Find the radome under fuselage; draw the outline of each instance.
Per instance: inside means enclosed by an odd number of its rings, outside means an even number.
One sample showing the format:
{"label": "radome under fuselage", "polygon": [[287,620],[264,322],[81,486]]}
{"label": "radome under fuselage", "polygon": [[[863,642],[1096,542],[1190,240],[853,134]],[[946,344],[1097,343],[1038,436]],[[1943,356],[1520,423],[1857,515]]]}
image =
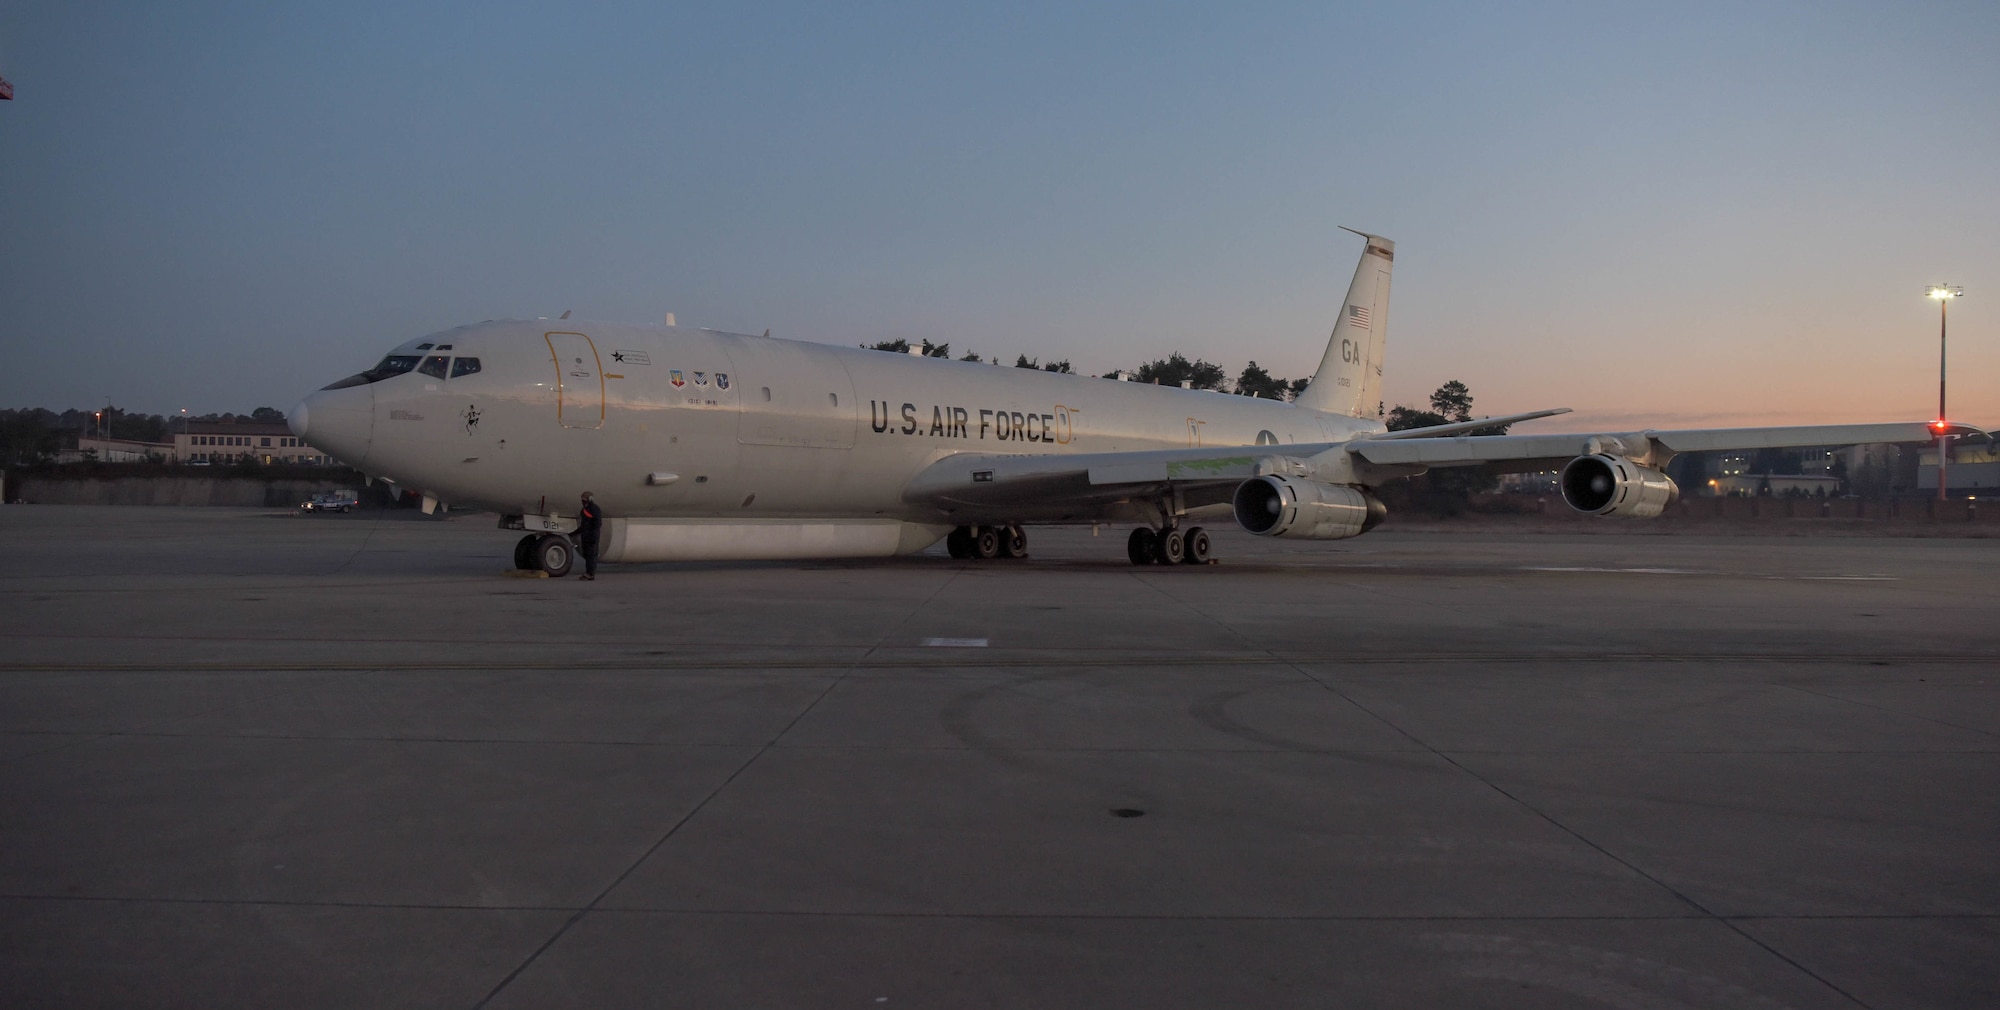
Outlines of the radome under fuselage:
{"label": "radome under fuselage", "polygon": [[478,323],[407,342],[390,355],[478,359],[479,371],[455,376],[414,371],[314,392],[296,409],[295,423],[312,442],[348,464],[447,502],[513,513],[569,513],[579,492],[589,489],[613,516],[703,519],[890,519],[946,526],[970,522],[1127,521],[1148,514],[1127,504],[1052,503],[1046,513],[972,518],[902,498],[910,478],[941,458],[960,453],[1037,455],[1264,444],[1326,443],[1382,430],[1381,423],[1258,398],[681,327],[531,320]]}

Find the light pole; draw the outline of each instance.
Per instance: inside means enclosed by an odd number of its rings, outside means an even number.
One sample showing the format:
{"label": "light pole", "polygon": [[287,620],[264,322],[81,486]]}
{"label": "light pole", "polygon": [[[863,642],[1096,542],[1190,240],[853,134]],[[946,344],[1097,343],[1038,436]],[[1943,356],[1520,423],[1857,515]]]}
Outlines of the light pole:
{"label": "light pole", "polygon": [[1939,456],[1938,465],[1938,501],[1943,502],[1947,497],[1947,446],[1946,431],[1948,424],[1946,410],[1946,341],[1949,303],[1952,299],[1964,296],[1963,288],[1955,285],[1944,284],[1931,286],[1926,289],[1926,296],[1939,301],[1941,314],[1940,319],[1940,374],[1939,409],[1935,426]]}

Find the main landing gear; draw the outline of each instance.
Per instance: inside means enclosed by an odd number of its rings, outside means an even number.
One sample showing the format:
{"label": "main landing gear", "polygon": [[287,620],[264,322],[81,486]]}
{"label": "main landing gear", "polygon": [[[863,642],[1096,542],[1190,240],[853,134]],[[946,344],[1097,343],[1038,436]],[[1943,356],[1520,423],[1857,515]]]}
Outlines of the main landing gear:
{"label": "main landing gear", "polygon": [[1206,530],[1198,526],[1190,528],[1184,532],[1172,525],[1159,531],[1146,527],[1135,528],[1128,539],[1128,558],[1134,565],[1161,564],[1206,564],[1210,557],[1210,539]]}
{"label": "main landing gear", "polygon": [[959,526],[946,536],[946,544],[949,555],[956,559],[1026,558],[1027,554],[1025,533],[1019,525],[1010,525],[1002,527],[982,526]]}
{"label": "main landing gear", "polygon": [[514,552],[514,562],[517,569],[531,571],[539,569],[553,578],[563,577],[571,571],[576,558],[576,549],[569,537],[559,534],[528,534],[517,542]]}

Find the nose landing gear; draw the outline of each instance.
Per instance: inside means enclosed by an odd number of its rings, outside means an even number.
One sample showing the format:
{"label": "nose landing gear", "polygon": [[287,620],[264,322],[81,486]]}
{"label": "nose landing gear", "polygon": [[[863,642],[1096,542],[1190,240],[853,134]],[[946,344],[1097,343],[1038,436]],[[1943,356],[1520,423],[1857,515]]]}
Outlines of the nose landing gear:
{"label": "nose landing gear", "polygon": [[574,564],[576,553],[575,546],[565,535],[551,534],[529,534],[517,542],[514,551],[514,562],[517,569],[531,571],[539,569],[553,578],[559,578],[569,574]]}

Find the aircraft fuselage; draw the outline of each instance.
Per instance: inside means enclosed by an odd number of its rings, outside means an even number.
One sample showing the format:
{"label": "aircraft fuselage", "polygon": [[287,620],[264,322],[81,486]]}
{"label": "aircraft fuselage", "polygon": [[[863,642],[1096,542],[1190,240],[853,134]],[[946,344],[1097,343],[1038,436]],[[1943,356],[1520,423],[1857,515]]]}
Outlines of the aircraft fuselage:
{"label": "aircraft fuselage", "polygon": [[[516,513],[572,513],[578,492],[589,489],[613,516],[700,519],[889,519],[947,526],[994,519],[946,512],[932,501],[907,502],[901,492],[914,476],[943,457],[964,453],[1036,455],[1339,441],[1382,429],[1379,423],[1252,397],[689,328],[534,320],[479,323],[405,343],[388,360],[417,358],[418,366],[372,381],[340,383],[307,397],[294,419],[313,442],[353,466],[446,502]],[[1005,521],[1121,521],[1139,515],[1128,504],[1055,503],[1043,514],[1012,514]],[[466,358],[475,360],[479,370],[458,375]]]}

